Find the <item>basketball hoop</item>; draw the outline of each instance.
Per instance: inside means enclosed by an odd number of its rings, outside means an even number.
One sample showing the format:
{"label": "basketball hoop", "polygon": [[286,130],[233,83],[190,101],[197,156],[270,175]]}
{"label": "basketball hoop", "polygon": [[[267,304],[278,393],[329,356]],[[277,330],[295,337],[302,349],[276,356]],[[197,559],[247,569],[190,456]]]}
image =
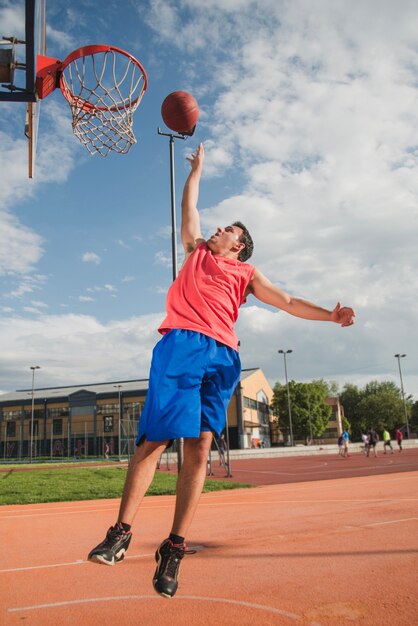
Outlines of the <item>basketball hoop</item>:
{"label": "basketball hoop", "polygon": [[[58,77],[62,93],[70,106],[73,118],[73,133],[92,155],[98,153],[104,157],[110,152],[126,154],[136,142],[132,127],[134,113],[147,87],[147,75],[141,63],[128,53],[114,46],[92,45],[80,48],[69,54],[63,62],[56,61],[55,70],[51,71],[51,65],[45,67],[45,75]],[[40,72],[40,79],[44,78]]]}

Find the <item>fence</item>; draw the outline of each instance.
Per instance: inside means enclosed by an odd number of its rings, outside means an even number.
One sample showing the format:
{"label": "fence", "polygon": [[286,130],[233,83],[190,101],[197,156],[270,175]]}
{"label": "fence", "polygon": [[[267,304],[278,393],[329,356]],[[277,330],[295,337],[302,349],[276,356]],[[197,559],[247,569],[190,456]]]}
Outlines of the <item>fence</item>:
{"label": "fence", "polygon": [[66,428],[57,431],[56,424],[54,433],[54,422],[48,421],[41,430],[38,426],[38,421],[31,434],[31,425],[25,423],[19,426],[19,431],[12,436],[8,433],[7,422],[4,422],[0,431],[0,459],[4,462],[22,462],[30,460],[36,461],[81,459],[86,458],[129,458],[134,454],[135,442],[139,419],[129,419],[116,420],[115,429],[107,430],[103,420],[97,420],[96,424],[91,420],[67,420]]}

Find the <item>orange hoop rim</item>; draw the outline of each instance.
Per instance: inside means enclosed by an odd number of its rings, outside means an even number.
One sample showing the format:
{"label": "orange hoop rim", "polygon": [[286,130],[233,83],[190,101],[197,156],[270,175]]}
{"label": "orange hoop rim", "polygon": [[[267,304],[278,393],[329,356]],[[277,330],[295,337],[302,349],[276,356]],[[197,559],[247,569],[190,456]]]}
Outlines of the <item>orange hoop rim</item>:
{"label": "orange hoop rim", "polygon": [[144,67],[133,55],[118,47],[110,45],[94,44],[93,45],[83,46],[70,53],[63,61],[60,68],[60,78],[59,82],[61,91],[65,99],[72,105],[89,110],[109,110],[107,107],[102,107],[92,104],[73,94],[70,89],[65,79],[64,72],[69,65],[77,59],[96,54],[113,51],[123,55],[130,59],[140,70],[144,80],[141,91],[137,98],[126,104],[116,107],[112,107],[110,110],[128,109],[134,107],[142,97],[146,90],[148,85],[148,78]]}

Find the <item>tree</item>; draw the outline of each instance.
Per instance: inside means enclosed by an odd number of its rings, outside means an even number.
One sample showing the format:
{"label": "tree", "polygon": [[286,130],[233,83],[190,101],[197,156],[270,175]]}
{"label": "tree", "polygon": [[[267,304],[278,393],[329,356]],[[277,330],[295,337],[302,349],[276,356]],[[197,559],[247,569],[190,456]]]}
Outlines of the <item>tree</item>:
{"label": "tree", "polygon": [[[326,429],[333,410],[326,403],[326,399],[329,395],[329,388],[326,382],[322,380],[313,381],[310,383],[298,383],[293,380],[289,381],[289,391],[291,408],[293,439],[307,439],[320,437]],[[286,385],[276,383],[273,394],[272,407],[274,415],[278,416],[280,429],[290,436],[290,431],[287,390]]]}
{"label": "tree", "polygon": [[344,408],[344,412],[351,425],[351,438],[361,440],[361,434],[366,432],[372,427],[376,430],[381,433],[383,429],[392,430],[405,422],[404,413],[403,402],[400,389],[391,381],[372,381],[366,385],[364,389],[360,390],[354,385],[346,385],[340,395],[340,401]]}
{"label": "tree", "polygon": [[410,428],[413,432],[418,430],[418,401],[417,401],[412,404],[411,409]]}

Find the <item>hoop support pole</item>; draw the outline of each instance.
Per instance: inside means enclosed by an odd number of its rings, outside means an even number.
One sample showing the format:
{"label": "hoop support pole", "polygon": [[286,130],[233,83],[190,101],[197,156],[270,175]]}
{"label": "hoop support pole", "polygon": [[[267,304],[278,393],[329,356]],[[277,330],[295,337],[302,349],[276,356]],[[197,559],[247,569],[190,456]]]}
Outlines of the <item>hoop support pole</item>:
{"label": "hoop support pole", "polygon": [[[171,194],[171,210],[172,232],[172,267],[173,283],[177,276],[177,250],[176,227],[176,215],[175,192],[175,180],[174,157],[174,139],[186,140],[186,137],[180,135],[176,135],[172,133],[167,133],[163,132],[158,128],[158,134],[160,135],[169,137],[170,157],[170,172]],[[180,471],[183,463],[183,438],[178,438],[178,457],[177,459],[178,471]]]}

